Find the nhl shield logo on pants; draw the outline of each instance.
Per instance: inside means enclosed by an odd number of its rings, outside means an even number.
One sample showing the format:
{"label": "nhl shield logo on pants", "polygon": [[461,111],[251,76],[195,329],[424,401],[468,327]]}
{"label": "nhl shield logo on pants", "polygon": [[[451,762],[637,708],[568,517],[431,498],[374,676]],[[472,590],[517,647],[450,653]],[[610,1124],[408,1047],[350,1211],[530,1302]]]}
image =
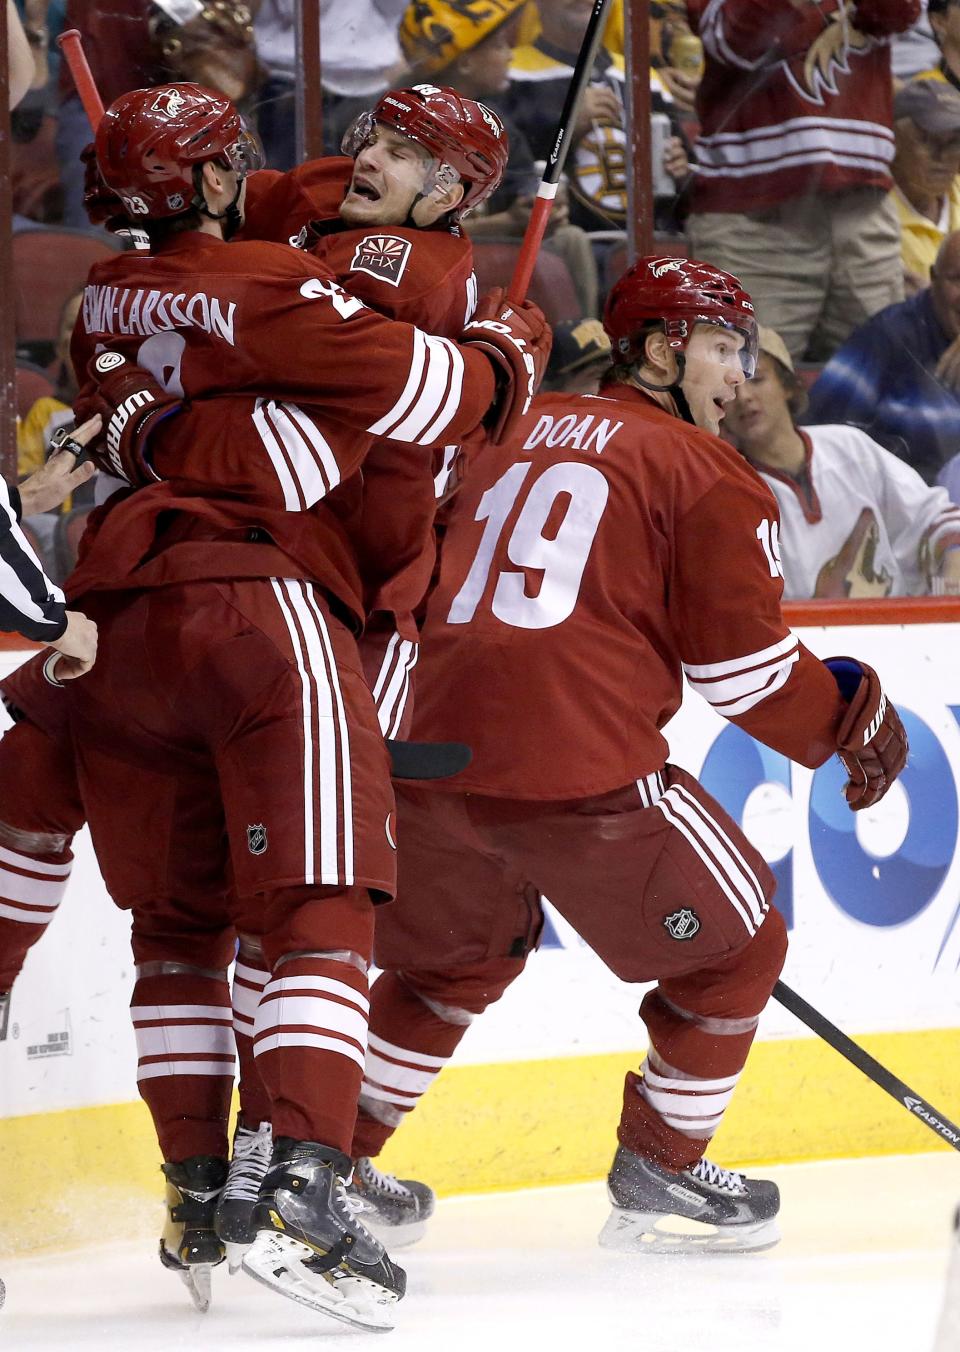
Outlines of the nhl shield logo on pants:
{"label": "nhl shield logo on pants", "polygon": [[692,939],[698,932],[701,927],[701,922],[695,912],[689,908],[683,908],[665,917],[663,923],[668,932],[673,939],[682,941]]}
{"label": "nhl shield logo on pants", "polygon": [[261,855],[266,852],[268,845],[266,826],[261,823],[247,826],[247,840],[249,852],[254,855]]}

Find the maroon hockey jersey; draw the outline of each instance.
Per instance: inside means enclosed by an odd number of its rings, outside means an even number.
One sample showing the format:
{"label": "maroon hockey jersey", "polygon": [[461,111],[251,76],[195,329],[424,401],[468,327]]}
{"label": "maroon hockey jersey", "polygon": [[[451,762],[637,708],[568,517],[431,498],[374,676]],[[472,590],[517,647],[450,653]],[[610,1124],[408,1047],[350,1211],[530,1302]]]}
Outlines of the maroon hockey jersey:
{"label": "maroon hockey jersey", "polygon": [[[427,448],[444,439],[459,440],[476,428],[493,398],[494,374],[485,356],[406,324],[391,322],[341,289],[326,263],[285,246],[258,242],[228,244],[192,231],[175,237],[151,256],[123,254],[93,268],[71,353],[79,371],[99,346],[118,350],[151,371],[167,388],[192,400],[190,413],[171,419],[152,441],[155,467],[175,495],[194,495],[197,515],[202,497],[228,499],[237,520],[241,500],[254,513],[275,513],[269,535],[282,547],[276,531],[302,532],[303,525],[281,519],[314,507],[352,479],[374,437],[384,436]],[[86,560],[87,585],[117,585],[120,579],[106,558],[93,559],[92,550]],[[321,511],[317,516],[323,529],[337,529]],[[356,588],[346,583],[351,606]]]}
{"label": "maroon hockey jersey", "polygon": [[433,787],[543,800],[590,796],[621,787],[662,767],[669,751],[661,729],[682,702],[682,676],[721,713],[764,742],[806,765],[815,766],[832,754],[844,703],[828,670],[793,635],[782,618],[777,503],[754,471],[725,443],[674,418],[634,388],[610,385],[599,398],[557,394],[538,399],[511,444],[484,449],[452,507],[441,553],[440,582],[431,597],[423,632],[413,736],[467,742],[473,749],[473,763],[460,775]]}
{"label": "maroon hockey jersey", "polygon": [[[691,24],[703,41],[708,63],[696,98],[701,130],[697,140],[692,206],[694,211],[761,211],[797,196],[870,186],[887,191],[892,185],[889,169],[894,149],[892,125],[892,80],[888,37],[868,36],[856,27],[856,10],[847,0],[796,5],[787,0],[687,0]],[[919,13],[919,0],[907,1],[890,21],[890,32],[906,28]]]}

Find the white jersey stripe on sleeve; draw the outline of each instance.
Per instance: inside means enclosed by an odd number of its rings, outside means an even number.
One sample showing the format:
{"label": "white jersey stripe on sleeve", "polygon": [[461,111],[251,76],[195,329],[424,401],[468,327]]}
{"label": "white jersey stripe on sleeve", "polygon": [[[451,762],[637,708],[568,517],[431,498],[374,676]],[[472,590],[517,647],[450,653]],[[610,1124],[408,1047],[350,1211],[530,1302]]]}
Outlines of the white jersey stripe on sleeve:
{"label": "white jersey stripe on sleeve", "polygon": [[728,675],[733,675],[772,661],[776,658],[784,655],[797,646],[799,641],[794,633],[789,633],[785,638],[766,648],[750,654],[716,663],[696,665],[684,663],[682,668],[689,679],[713,679]]}
{"label": "white jersey stripe on sleeve", "polygon": [[430,445],[439,440],[459,408],[461,399],[464,373],[464,363],[462,354],[458,348],[448,340],[434,337],[428,339],[428,344],[442,344],[448,351],[451,363],[449,384],[446,399],[437,417],[418,439],[421,445]]}
{"label": "white jersey stripe on sleeve", "polygon": [[791,668],[799,659],[799,653],[793,653],[773,674],[760,689],[753,690],[733,701],[723,702],[707,696],[714,708],[724,716],[730,718],[746,712],[781,688],[789,678]]}
{"label": "white jersey stripe on sleeve", "polygon": [[328,485],[326,478],[299,426],[293,421],[284,405],[272,403],[268,407],[268,412],[285,452],[287,460],[303,501],[303,508],[307,509],[326,496]]}
{"label": "white jersey stripe on sleeve", "polygon": [[453,360],[454,346],[443,339],[427,336],[425,340],[427,362],[423,387],[407,415],[389,434],[396,440],[426,444],[439,439],[451,419],[454,410],[447,411],[448,394],[454,381]]}
{"label": "white jersey stripe on sleeve", "polygon": [[268,421],[264,400],[257,399],[252,417],[258,433],[279,481],[285,509],[291,511],[303,510],[305,503],[276,433]]}
{"label": "white jersey stripe on sleeve", "polygon": [[341,480],[340,468],[330,445],[312,419],[295,404],[285,403],[278,407],[296,426],[301,436],[311,449],[322,474],[328,492],[337,486]]}
{"label": "white jersey stripe on sleeve", "polygon": [[419,329],[415,329],[413,336],[413,351],[407,381],[399,398],[391,410],[366,430],[375,436],[392,436],[392,430],[409,412],[416,401],[416,396],[422,384],[427,357],[426,337]]}

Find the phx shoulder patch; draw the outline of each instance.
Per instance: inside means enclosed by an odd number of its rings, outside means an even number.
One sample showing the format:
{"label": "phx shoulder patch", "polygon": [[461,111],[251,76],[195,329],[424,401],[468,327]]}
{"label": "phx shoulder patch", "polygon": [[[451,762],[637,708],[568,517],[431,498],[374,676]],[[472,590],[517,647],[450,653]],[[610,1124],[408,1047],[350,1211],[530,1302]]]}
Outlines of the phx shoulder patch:
{"label": "phx shoulder patch", "polygon": [[393,235],[378,234],[365,236],[358,244],[350,267],[350,271],[362,271],[393,286],[399,286],[412,250],[412,241]]}

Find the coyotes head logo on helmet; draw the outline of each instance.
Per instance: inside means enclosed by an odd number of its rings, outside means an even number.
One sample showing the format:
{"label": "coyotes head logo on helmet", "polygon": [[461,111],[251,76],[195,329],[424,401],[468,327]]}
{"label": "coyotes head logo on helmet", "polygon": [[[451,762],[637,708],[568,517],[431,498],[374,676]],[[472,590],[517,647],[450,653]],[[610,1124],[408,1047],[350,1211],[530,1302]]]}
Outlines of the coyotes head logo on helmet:
{"label": "coyotes head logo on helmet", "polygon": [[370,141],[379,123],[418,144],[431,161],[421,193],[426,196],[437,186],[446,189],[460,181],[464,187],[464,195],[452,214],[457,220],[490,196],[499,184],[506,166],[509,150],[507,133],[499,117],[483,104],[462,96],[452,89],[429,84],[419,84],[409,88],[389,90],[372,109],[360,114],[344,135],[341,146],[343,153],[355,158]]}
{"label": "coyotes head logo on helmet", "polygon": [[729,329],[741,334],[745,342],[738,355],[746,377],[754,376],[758,351],[758,328],[752,300],[736,277],[706,263],[686,258],[659,256],[638,259],[613,287],[607,302],[603,321],[617,360],[626,364],[642,360],[644,339],[654,326],[662,326],[669,345],[682,357],[696,324],[703,323]]}
{"label": "coyotes head logo on helmet", "polygon": [[244,176],[263,164],[258,141],[245,129],[234,103],[219,94],[192,82],[131,91],[119,97],[103,114],[95,138],[97,167],[104,182],[121,198],[129,215],[147,219],[172,218],[194,208],[213,218],[202,192],[199,174],[203,164],[212,161],[238,174],[235,199],[222,214],[228,234],[240,222],[237,205]]}

